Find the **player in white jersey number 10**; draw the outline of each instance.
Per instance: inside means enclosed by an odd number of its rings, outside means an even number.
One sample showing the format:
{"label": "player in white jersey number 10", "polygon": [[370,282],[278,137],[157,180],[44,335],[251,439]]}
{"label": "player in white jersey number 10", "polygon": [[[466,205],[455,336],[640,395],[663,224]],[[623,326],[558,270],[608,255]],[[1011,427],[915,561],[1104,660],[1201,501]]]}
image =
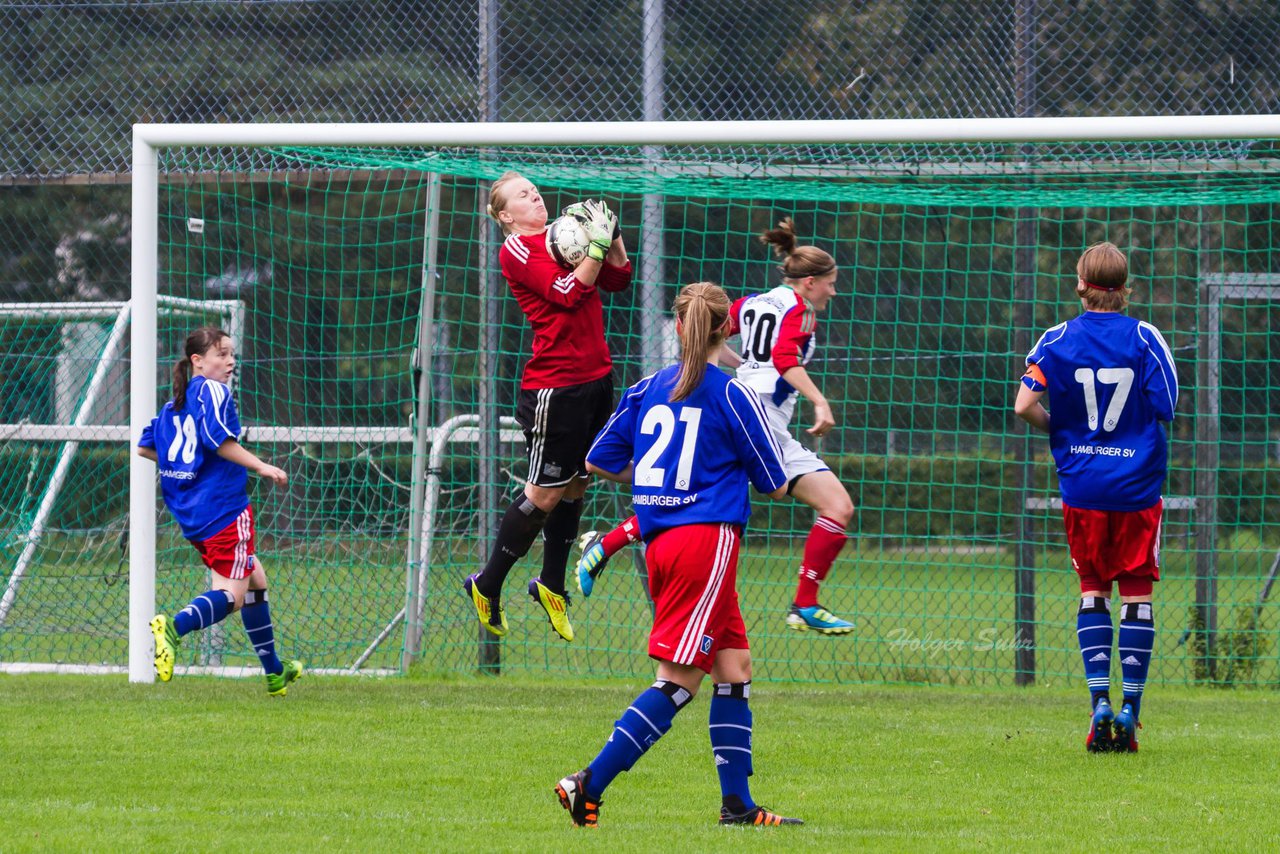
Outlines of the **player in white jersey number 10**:
{"label": "player in white jersey number 10", "polygon": [[[838,636],[852,632],[853,623],[835,616],[818,602],[818,590],[848,539],[846,531],[855,510],[847,490],[817,454],[801,445],[788,431],[798,393],[810,401],[814,409],[814,424],[806,432],[820,438],[837,424],[832,408],[805,368],[816,349],[816,315],[824,311],[836,292],[837,266],[830,253],[813,246],[799,245],[790,219],[784,219],[776,228],[760,234],[760,240],[772,246],[782,261],[779,268],[784,282],[773,290],[741,298],[731,306],[732,333],[740,336],[740,352],[725,349],[721,361],[736,366],[738,380],[755,390],[762,400],[772,430],[781,448],[788,481],[788,494],[813,508],[818,516],[807,537],[799,570],[798,586],[785,621],[790,628]],[[610,556],[642,535],[634,516],[607,534],[588,532],[581,541],[583,552],[577,571],[579,587],[587,597]]]}

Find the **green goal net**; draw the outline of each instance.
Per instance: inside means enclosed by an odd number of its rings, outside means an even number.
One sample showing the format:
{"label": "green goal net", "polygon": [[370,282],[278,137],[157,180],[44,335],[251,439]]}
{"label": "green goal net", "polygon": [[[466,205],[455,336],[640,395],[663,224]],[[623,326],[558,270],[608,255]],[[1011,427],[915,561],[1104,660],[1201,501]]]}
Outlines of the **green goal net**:
{"label": "green goal net", "polygon": [[[260,557],[270,577],[278,644],[319,669],[531,672],[621,676],[645,672],[649,612],[639,548],[617,555],[591,598],[570,606],[578,640],[563,644],[522,587],[541,565],[540,543],[511,573],[504,602],[513,629],[501,643],[483,637],[460,582],[485,562],[498,516],[525,480],[524,446],[510,419],[531,332],[495,267],[501,235],[483,216],[487,182],[514,168],[539,184],[552,210],[585,197],[605,197],[619,214],[637,273],[631,290],[603,297],[619,390],[674,357],[668,306],[682,283],[712,279],[735,296],[777,285],[776,264],[755,235],[785,216],[840,263],[839,294],[817,323],[818,349],[809,368],[840,422],[816,447],[855,498],[854,536],[823,586],[823,604],[858,624],[854,635],[830,639],[788,631],[783,623],[813,512],[798,503],[757,501],[738,581],[758,678],[805,681],[1068,685],[1080,681],[1074,614],[1079,589],[1065,549],[1048,444],[1010,413],[1023,356],[1042,330],[1080,311],[1072,290],[1075,260],[1089,243],[1110,239],[1129,254],[1136,316],[1160,327],[1173,349],[1183,390],[1171,442],[1152,681],[1280,684],[1277,607],[1269,598],[1277,561],[1280,440],[1269,417],[1280,402],[1272,367],[1280,322],[1279,161],[1273,141],[1161,141],[1136,143],[626,147],[561,149],[373,148],[176,149],[160,152],[158,406],[167,394],[167,371],[198,311],[239,323],[237,398],[249,448],[290,472],[283,490],[252,482]],[[37,537],[31,523],[69,434],[55,430],[0,435],[6,568],[35,541],[0,629],[0,661],[122,664],[126,630],[120,542],[127,533],[127,447],[116,438],[81,445]],[[6,422],[70,426],[75,411],[52,406],[71,322],[6,315],[5,377],[21,376],[31,413]],[[172,612],[202,589],[204,569],[158,504],[157,607]],[[181,666],[253,669],[256,659],[236,618],[182,650]],[[582,528],[605,529],[631,514],[626,491],[593,483]],[[101,318],[78,334],[107,341],[114,319]],[[804,441],[810,408],[802,402],[792,431]],[[100,411],[93,424],[125,425],[126,413]]]}

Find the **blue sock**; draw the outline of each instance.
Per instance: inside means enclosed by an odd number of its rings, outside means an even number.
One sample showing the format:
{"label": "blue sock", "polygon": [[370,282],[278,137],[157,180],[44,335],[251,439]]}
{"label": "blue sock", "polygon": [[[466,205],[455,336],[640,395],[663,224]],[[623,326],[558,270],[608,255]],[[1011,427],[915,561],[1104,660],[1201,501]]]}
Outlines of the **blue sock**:
{"label": "blue sock", "polygon": [[722,790],[722,798],[726,807],[736,814],[747,812],[756,806],[750,795],[748,777],[752,775],[752,715],[749,705],[750,681],[742,683],[716,683],[710,705],[709,720],[710,741]]}
{"label": "blue sock", "polygon": [[1095,596],[1084,596],[1081,600],[1077,618],[1077,634],[1083,661],[1086,680],[1091,696],[1091,708],[1096,705],[1099,698],[1109,697],[1110,681],[1110,670],[1113,635],[1113,627],[1108,598]]}
{"label": "blue sock", "polygon": [[193,631],[206,629],[224,619],[229,611],[232,598],[230,593],[220,590],[210,590],[197,596],[183,609],[174,616],[174,625],[179,638]]}
{"label": "blue sock", "polygon": [[275,651],[274,636],[266,590],[251,590],[246,591],[244,607],[241,612],[243,624],[252,646],[259,657],[266,674],[279,674],[283,672],[283,666]]}
{"label": "blue sock", "polygon": [[599,754],[588,766],[591,773],[587,788],[587,796],[597,799],[618,774],[631,768],[650,746],[669,730],[676,713],[693,698],[690,692],[673,682],[660,679],[638,696],[615,724],[615,729]]}
{"label": "blue sock", "polygon": [[1154,643],[1154,623],[1151,603],[1131,603],[1123,604],[1121,616],[1118,650],[1122,665],[1123,701],[1132,705],[1135,719],[1140,720],[1140,706]]}

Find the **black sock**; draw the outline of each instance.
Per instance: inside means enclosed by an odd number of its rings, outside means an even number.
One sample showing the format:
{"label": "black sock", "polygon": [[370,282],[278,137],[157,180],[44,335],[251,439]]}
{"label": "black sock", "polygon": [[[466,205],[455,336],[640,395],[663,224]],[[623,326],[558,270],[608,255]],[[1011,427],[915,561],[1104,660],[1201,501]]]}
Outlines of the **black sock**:
{"label": "black sock", "polygon": [[543,584],[553,591],[562,595],[565,593],[565,579],[567,563],[573,546],[577,539],[583,506],[582,499],[563,499],[550,513],[543,528],[544,548],[543,568],[540,578]]}
{"label": "black sock", "polygon": [[494,597],[500,594],[507,575],[516,561],[527,553],[539,532],[547,521],[549,515],[522,494],[509,507],[504,515],[489,559],[476,581],[476,585],[482,595]]}

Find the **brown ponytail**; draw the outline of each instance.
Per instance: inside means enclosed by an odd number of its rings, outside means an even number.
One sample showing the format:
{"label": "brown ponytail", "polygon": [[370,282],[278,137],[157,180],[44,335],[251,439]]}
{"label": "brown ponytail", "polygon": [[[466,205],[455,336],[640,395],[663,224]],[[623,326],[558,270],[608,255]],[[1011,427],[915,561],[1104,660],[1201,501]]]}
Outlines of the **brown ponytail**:
{"label": "brown ponytail", "polygon": [[185,408],[187,386],[192,376],[193,369],[191,359],[193,355],[203,355],[216,346],[225,338],[231,337],[219,327],[204,326],[196,329],[189,334],[184,345],[184,357],[176,362],[172,371],[172,384],[173,406],[176,411]]}
{"label": "brown ponytail", "polygon": [[779,269],[785,279],[793,280],[827,275],[836,269],[835,260],[830,254],[814,246],[803,246],[798,244],[793,222],[790,218],[783,218],[776,228],[764,231],[757,237],[761,242],[772,246],[775,256],[784,259]]}
{"label": "brown ponytail", "polygon": [[730,308],[730,300],[722,288],[710,282],[697,282],[685,286],[675,301],[674,307],[680,325],[681,365],[677,383],[670,397],[672,403],[687,399],[700,384],[705,374],[709,356],[719,348],[725,339],[726,324]]}

